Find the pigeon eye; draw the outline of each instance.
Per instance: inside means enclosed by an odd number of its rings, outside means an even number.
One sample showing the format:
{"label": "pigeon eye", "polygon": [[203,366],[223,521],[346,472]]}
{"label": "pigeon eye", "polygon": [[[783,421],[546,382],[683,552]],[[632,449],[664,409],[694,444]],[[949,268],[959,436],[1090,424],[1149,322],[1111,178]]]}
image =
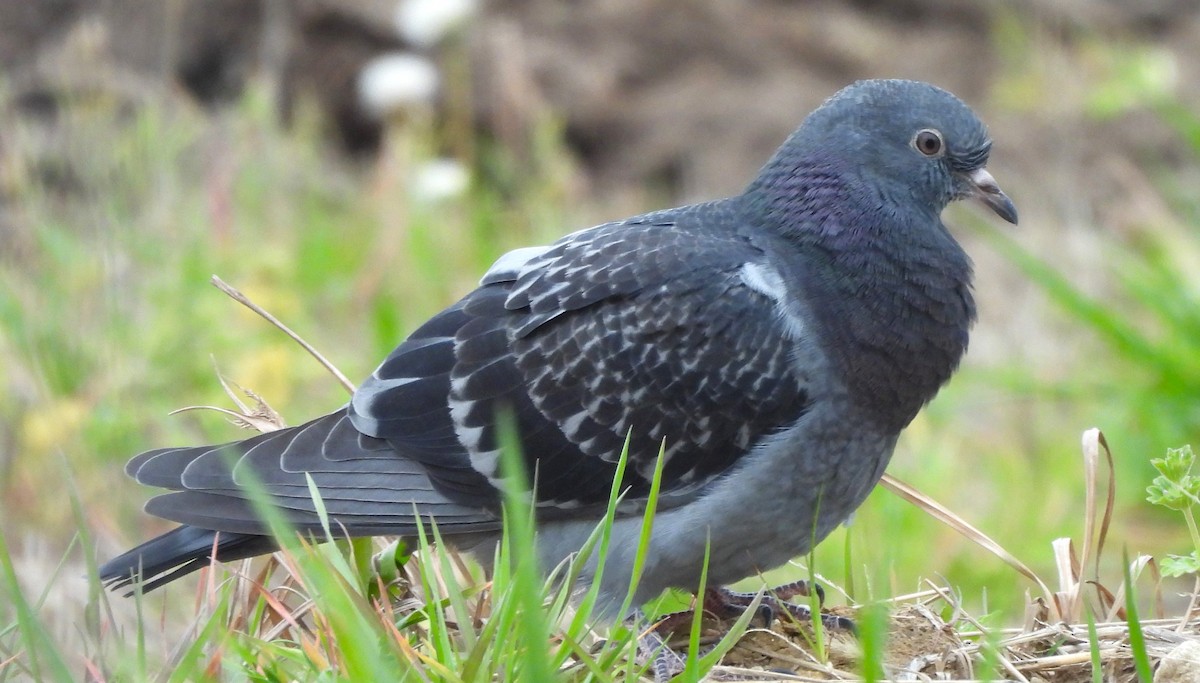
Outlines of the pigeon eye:
{"label": "pigeon eye", "polygon": [[937,131],[932,129],[923,129],[917,133],[913,140],[913,145],[919,152],[928,157],[934,157],[938,156],[943,152],[944,144],[941,134]]}

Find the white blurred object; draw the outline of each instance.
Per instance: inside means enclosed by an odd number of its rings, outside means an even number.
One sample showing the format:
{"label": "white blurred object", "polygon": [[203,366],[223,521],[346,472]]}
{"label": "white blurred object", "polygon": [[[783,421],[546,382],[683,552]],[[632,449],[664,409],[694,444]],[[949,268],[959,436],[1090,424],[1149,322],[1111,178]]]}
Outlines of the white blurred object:
{"label": "white blurred object", "polygon": [[400,0],[395,10],[395,25],[400,36],[418,46],[425,48],[431,47],[439,42],[449,33],[462,24],[478,10],[478,0]]}
{"label": "white blurred object", "polygon": [[412,193],[415,198],[431,203],[453,198],[462,195],[467,189],[469,182],[469,172],[458,160],[447,158],[429,160],[417,168],[412,181]]}
{"label": "white blurred object", "polygon": [[439,84],[439,77],[436,67],[428,59],[409,53],[387,53],[370,60],[359,73],[357,86],[360,104],[373,116],[382,119],[406,108],[431,103]]}

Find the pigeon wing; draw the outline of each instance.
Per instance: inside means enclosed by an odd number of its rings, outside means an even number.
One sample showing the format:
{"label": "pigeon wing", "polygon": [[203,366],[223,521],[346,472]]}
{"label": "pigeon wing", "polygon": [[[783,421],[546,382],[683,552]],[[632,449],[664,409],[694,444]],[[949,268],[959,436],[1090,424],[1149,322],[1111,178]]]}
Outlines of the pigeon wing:
{"label": "pigeon wing", "polygon": [[658,453],[665,453],[663,490],[679,495],[698,490],[734,465],[764,437],[795,421],[807,408],[807,394],[794,366],[795,326],[786,321],[778,277],[763,287],[763,274],[772,274],[763,252],[727,224],[709,225],[713,217],[723,218],[722,206],[703,205],[653,214],[576,233],[548,247],[520,250],[500,259],[471,294],[427,323],[392,353],[354,397],[349,411],[356,427],[422,462],[439,492],[462,505],[495,505],[500,487],[498,420],[503,412],[512,416],[528,471],[534,475],[536,499],[544,515],[605,503],[627,436],[631,466],[626,472],[626,499],[635,501],[647,493]]}

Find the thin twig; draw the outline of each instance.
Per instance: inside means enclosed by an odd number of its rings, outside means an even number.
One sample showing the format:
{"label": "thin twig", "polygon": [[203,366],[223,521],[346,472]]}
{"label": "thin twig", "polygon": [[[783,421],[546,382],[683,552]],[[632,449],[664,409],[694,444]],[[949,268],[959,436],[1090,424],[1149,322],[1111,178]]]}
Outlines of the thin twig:
{"label": "thin twig", "polygon": [[1175,630],[1180,633],[1186,628],[1191,620],[1192,615],[1197,605],[1198,598],[1200,598],[1200,575],[1197,575],[1189,598],[1189,602],[1178,625]]}
{"label": "thin twig", "polygon": [[356,386],[317,350],[271,314],[253,302],[240,291],[226,283],[214,274],[211,279],[212,284],[232,298],[256,313],[275,326],[300,345],[323,366],[353,395]]}
{"label": "thin twig", "polygon": [[984,533],[934,499],[910,485],[885,473],[880,483],[886,488],[924,511],[931,516],[998,557],[1011,567],[1037,584],[1049,603],[1055,604],[1054,595],[1040,577],[1013,555]]}
{"label": "thin twig", "polygon": [[[1012,661],[1004,653],[997,650],[994,654],[1002,668],[1017,680],[1023,683],[1029,683],[1029,679],[1022,674],[1016,667]],[[924,580],[927,586],[943,595],[943,599],[952,604],[952,594],[928,580]],[[962,617],[981,631],[985,630],[980,622],[967,612],[963,611]]]}

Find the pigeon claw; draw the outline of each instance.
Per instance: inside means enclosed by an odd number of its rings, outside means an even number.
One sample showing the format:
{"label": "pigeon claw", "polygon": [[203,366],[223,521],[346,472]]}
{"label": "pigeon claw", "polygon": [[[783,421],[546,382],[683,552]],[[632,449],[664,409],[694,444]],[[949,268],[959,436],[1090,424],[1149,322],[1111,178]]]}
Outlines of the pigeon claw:
{"label": "pigeon claw", "polygon": [[[646,629],[643,625],[649,620],[639,609],[631,617],[631,624],[639,633],[637,644],[637,662],[652,671],[656,683],[667,683],[685,669],[685,654],[673,649],[668,641],[672,634],[679,630],[688,628],[696,615],[696,609],[723,620],[735,619],[752,606],[759,594],[733,591],[723,587],[707,589],[697,600],[696,608],[664,615]],[[793,620],[810,622],[815,618],[809,606],[790,602],[791,597],[816,595],[821,603],[824,599],[824,591],[820,586],[803,581],[797,581],[766,591],[755,611],[754,619],[769,629],[781,614]],[[855,623],[847,617],[822,613],[816,614],[826,631],[839,631],[857,638],[858,634]],[[698,655],[702,656],[712,649],[711,645],[701,649]],[[724,680],[719,677],[708,680]]]}

